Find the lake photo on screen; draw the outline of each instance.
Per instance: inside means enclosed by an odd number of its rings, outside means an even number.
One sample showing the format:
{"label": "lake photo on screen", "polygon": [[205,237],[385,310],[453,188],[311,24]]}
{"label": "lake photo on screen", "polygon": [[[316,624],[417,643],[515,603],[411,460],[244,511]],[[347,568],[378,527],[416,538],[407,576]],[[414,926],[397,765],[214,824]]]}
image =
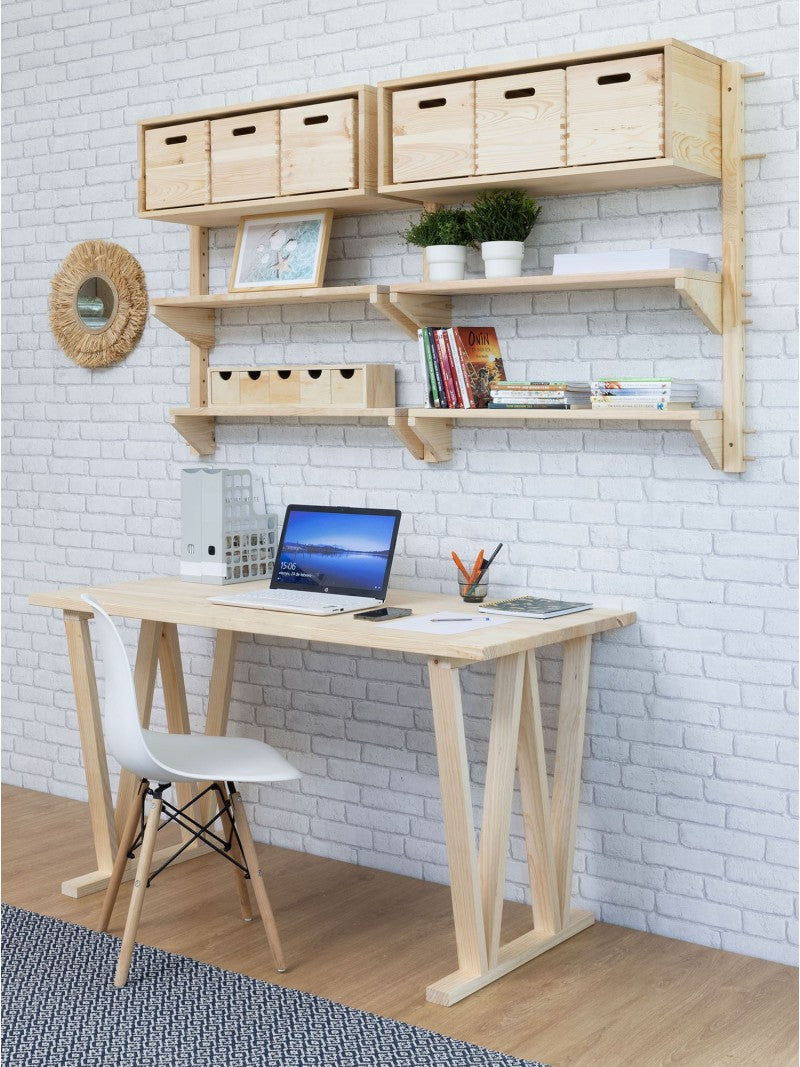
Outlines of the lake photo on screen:
{"label": "lake photo on screen", "polygon": [[367,591],[382,590],[395,524],[395,516],[296,511],[290,515],[278,564],[278,575],[281,582],[313,589],[355,589]]}

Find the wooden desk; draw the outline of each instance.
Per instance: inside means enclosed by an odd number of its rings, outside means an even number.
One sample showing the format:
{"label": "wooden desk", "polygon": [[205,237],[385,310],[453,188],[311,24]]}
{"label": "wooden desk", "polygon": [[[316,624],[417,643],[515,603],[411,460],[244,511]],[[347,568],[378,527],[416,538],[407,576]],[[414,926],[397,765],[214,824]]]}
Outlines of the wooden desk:
{"label": "wooden desk", "polygon": [[[141,620],[134,679],[143,725],[149,724],[157,668],[160,664],[168,726],[174,732],[190,732],[177,625],[199,626],[217,630],[207,709],[206,734],[226,733],[237,637],[242,633],[420,655],[427,659],[452,895],[458,970],[427,988],[427,1000],[451,1005],[594,923],[591,911],[571,909],[571,885],[592,635],[633,624],[635,613],[592,610],[547,621],[511,619],[504,625],[453,636],[394,630],[345,616],[317,617],[211,604],[207,599],[221,589],[170,578],[154,579],[33,594],[30,604],[63,610],[86,775],[98,870],[64,882],[61,891],[74,897],[104,889],[111,873],[118,835],[135,792],[134,776],[122,771],[115,810],[111,795],[88,623],[91,615],[79,595],[89,591],[111,615]],[[497,660],[480,844],[476,844],[458,669],[468,663]],[[532,897],[533,929],[509,943],[500,946],[500,930],[515,770],[518,771]],[[558,643],[565,646],[552,799],[548,788],[534,649]],[[386,602],[411,608],[418,614],[461,607],[460,599],[393,589]]]}

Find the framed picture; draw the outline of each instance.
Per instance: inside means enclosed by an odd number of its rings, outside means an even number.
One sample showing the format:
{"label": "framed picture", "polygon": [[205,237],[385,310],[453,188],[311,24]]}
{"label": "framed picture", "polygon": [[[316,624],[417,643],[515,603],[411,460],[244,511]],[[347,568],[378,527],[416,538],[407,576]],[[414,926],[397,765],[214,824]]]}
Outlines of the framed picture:
{"label": "framed picture", "polygon": [[299,212],[294,214],[244,217],[240,220],[228,292],[244,292],[301,287],[318,287],[322,285],[333,213],[330,209],[316,212]]}

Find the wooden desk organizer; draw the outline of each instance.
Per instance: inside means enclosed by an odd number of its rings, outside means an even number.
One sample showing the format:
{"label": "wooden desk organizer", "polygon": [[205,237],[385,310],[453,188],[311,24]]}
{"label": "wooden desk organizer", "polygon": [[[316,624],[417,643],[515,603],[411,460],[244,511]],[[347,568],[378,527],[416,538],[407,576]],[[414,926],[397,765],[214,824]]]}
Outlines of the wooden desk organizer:
{"label": "wooden desk organizer", "polygon": [[210,369],[209,374],[211,407],[256,407],[350,408],[362,410],[395,407],[395,369],[393,365],[377,364],[355,365],[286,366],[274,367],[223,367]]}

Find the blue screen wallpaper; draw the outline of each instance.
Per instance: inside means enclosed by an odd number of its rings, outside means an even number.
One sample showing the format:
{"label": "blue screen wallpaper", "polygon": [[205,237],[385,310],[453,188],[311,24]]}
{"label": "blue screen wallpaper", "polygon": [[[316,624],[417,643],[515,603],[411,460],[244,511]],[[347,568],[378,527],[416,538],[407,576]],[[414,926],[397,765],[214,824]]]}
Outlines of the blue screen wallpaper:
{"label": "blue screen wallpaper", "polygon": [[372,515],[298,511],[290,514],[281,554],[277,564],[277,577],[281,583],[322,590],[340,588],[359,589],[367,592],[380,591],[384,583],[395,520],[393,515]]}

